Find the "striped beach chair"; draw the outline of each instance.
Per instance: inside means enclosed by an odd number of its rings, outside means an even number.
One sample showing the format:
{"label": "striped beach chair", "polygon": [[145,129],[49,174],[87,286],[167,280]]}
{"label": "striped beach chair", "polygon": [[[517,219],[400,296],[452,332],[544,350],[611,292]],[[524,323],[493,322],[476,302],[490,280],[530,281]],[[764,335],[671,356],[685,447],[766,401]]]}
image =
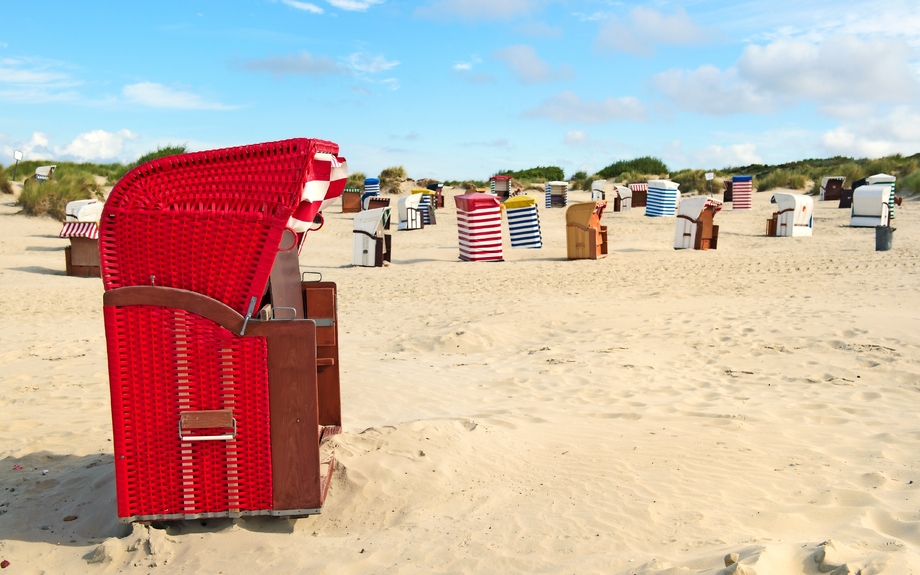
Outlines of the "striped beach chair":
{"label": "striped beach chair", "polygon": [[134,168],[117,183],[106,202],[99,228],[104,317],[112,405],[114,466],[118,518],[123,522],[265,515],[300,516],[321,512],[335,463],[320,458],[320,442],[341,429],[336,288],[332,282],[302,282],[298,254],[321,209],[339,200],[348,171],[335,143],[308,139],[290,140],[165,157]]}
{"label": "striped beach chair", "polygon": [[421,199],[418,208],[421,212],[424,225],[432,225],[436,224],[436,220],[435,207],[436,207],[435,194],[431,190],[420,188],[412,189],[412,194],[417,194],[421,195]]}
{"label": "striped beach chair", "polygon": [[542,248],[542,237],[536,199],[526,195],[517,195],[505,201],[503,205],[504,211],[508,221],[511,248],[519,248],[538,249]]}
{"label": "striped beach chair", "polygon": [[552,208],[553,206],[566,207],[568,204],[568,182],[560,181],[552,181],[545,184],[545,208]]}
{"label": "striped beach chair", "polygon": [[498,196],[500,200],[503,200],[509,198],[511,194],[511,177],[504,175],[495,175],[490,178],[490,187],[491,193]]}
{"label": "striped beach chair", "polygon": [[503,255],[501,216],[501,208],[497,197],[493,194],[473,193],[455,196],[455,203],[457,210],[458,236],[459,242],[459,258],[464,261],[503,261]]}
{"label": "striped beach chair", "polygon": [[891,190],[888,201],[889,209],[889,220],[895,218],[895,192],[896,180],[895,176],[884,174],[877,174],[866,178],[866,183],[870,185],[889,185]]}
{"label": "striped beach chair", "polygon": [[90,277],[100,277],[99,238],[98,224],[104,206],[103,202],[93,199],[73,201],[65,205],[65,221],[59,234],[59,238],[66,238],[70,240],[70,245],[65,248],[65,267],[67,276]]}
{"label": "striped beach chair", "polygon": [[679,184],[668,180],[648,180],[648,188],[647,201],[645,215],[651,217],[673,217],[676,215],[680,194],[678,190]]}
{"label": "striped beach chair", "polygon": [[752,176],[732,176],[732,210],[748,210],[752,209],[753,192],[752,185]]}

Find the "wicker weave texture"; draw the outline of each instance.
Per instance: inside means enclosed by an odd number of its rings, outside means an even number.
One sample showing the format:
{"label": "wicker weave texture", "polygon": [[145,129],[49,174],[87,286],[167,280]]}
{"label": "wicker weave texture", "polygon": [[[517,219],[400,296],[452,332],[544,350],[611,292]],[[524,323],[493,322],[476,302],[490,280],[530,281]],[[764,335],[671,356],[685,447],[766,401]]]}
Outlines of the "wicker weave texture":
{"label": "wicker weave texture", "polygon": [[301,200],[308,181],[329,179],[328,164],[312,162],[315,153],[338,154],[338,145],[310,138],[283,141],[161,158],[135,168],[117,183],[107,202],[100,225],[100,249],[102,273],[105,289],[139,285],[156,285],[190,290],[216,299],[244,314],[252,297],[260,298],[265,289],[283,231],[296,209],[300,217],[313,217],[320,207],[320,201],[305,207]]}
{"label": "wicker weave texture", "polygon": [[[209,320],[182,310],[150,306],[104,307],[114,426],[114,441],[118,512],[119,517],[269,510],[272,505],[267,352],[264,337],[238,337]],[[179,437],[179,419],[181,412],[231,409],[237,422],[237,436],[232,441],[182,441]],[[225,433],[229,430],[194,430],[198,435]]]}

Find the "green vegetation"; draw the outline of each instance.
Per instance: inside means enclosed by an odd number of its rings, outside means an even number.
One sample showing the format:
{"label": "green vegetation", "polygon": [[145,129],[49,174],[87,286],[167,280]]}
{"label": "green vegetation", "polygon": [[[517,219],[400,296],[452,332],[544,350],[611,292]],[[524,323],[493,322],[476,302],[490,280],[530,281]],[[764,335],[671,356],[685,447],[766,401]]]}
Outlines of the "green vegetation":
{"label": "green vegetation", "polygon": [[400,184],[407,179],[406,171],[403,166],[386,167],[379,175],[381,192],[385,193],[400,194]]}
{"label": "green vegetation", "polygon": [[358,188],[364,191],[364,184],[366,177],[363,172],[355,172],[348,175],[346,184],[346,188]]}
{"label": "green vegetation", "polygon": [[[693,193],[710,194],[710,182],[705,179],[706,170],[694,169],[687,169],[671,174],[669,179],[679,184],[681,192],[685,194]],[[714,179],[711,184],[711,193],[721,193],[723,189],[722,179]]]}
{"label": "green vegetation", "polygon": [[73,172],[60,173],[60,167],[55,172],[54,179],[42,183],[32,178],[27,180],[17,200],[17,204],[22,207],[22,212],[28,215],[36,216],[46,214],[60,221],[64,221],[66,204],[72,201],[93,198],[103,199],[101,186],[97,184],[93,175],[87,173]]}
{"label": "green vegetation", "polygon": [[12,194],[13,190],[10,182],[3,168],[2,164],[0,164],[0,193],[5,194]]}
{"label": "green vegetation", "polygon": [[[669,170],[662,160],[650,156],[646,156],[630,160],[620,160],[598,171],[597,175],[603,178],[615,180],[620,178],[624,174],[630,175],[631,174],[652,175],[663,176],[669,173]],[[634,181],[633,179],[621,178],[625,181]]]}
{"label": "green vegetation", "polygon": [[109,183],[113,185],[126,174],[131,170],[150,161],[164,157],[172,156],[187,153],[187,144],[178,145],[168,144],[166,146],[156,148],[158,149],[143,155],[134,162],[125,166],[118,164],[115,164],[120,167],[111,174],[99,174],[106,175]]}
{"label": "green vegetation", "polygon": [[781,187],[796,190],[804,190],[806,186],[806,176],[803,174],[781,169],[770,172],[762,178],[754,178],[754,187],[762,191],[766,191]]}
{"label": "green vegetation", "polygon": [[524,185],[525,187],[534,182],[564,181],[564,172],[562,168],[554,166],[542,166],[523,170],[516,171],[512,170],[500,170],[493,175],[505,175],[510,176]]}

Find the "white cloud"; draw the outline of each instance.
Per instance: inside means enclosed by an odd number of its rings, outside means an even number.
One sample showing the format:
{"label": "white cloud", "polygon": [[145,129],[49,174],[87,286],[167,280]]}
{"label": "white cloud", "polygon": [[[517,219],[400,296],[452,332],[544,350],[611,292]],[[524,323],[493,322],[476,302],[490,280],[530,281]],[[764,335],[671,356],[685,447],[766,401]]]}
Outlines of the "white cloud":
{"label": "white cloud", "polygon": [[711,145],[693,149],[688,151],[684,150],[681,141],[677,140],[665,145],[661,155],[670,166],[686,166],[712,168],[722,168],[732,166],[740,166],[754,164],[763,162],[763,158],[758,151],[756,143],[742,143],[723,146],[719,145]]}
{"label": "white cloud", "polygon": [[309,12],[315,14],[323,14],[323,9],[315,4],[293,0],[282,0],[282,3],[286,5],[294,8],[299,10]]}
{"label": "white cloud", "polygon": [[626,97],[618,98],[608,97],[599,101],[583,101],[575,92],[567,91],[555,95],[541,102],[537,107],[524,112],[522,116],[532,118],[546,118],[560,123],[577,122],[588,124],[599,124],[618,119],[643,120],[646,114],[645,107],[636,97]]}
{"label": "white cloud", "polygon": [[847,36],[833,38],[819,44],[799,39],[780,39],[763,46],[748,45],[734,66],[724,70],[709,65],[693,70],[670,70],[653,76],[653,85],[666,97],[682,109],[714,115],[737,113],[765,113],[804,101],[815,102],[826,115],[852,116],[862,107],[880,102],[911,102],[920,92],[917,73],[911,68],[911,50],[903,40],[880,38],[865,39]]}
{"label": "white cloud", "polygon": [[581,130],[571,130],[567,131],[564,137],[564,143],[571,145],[578,145],[585,144],[588,140],[586,132]]}
{"label": "white cloud", "polygon": [[503,20],[528,16],[537,11],[543,4],[545,0],[434,0],[427,5],[417,8],[414,14],[418,17],[434,19],[446,19],[459,18],[469,20],[482,20],[486,21]]}
{"label": "white cloud", "polygon": [[270,56],[265,58],[245,60],[239,67],[248,71],[267,72],[277,76],[286,75],[338,75],[346,72],[345,67],[326,56],[314,56],[307,52],[302,52],[298,54],[292,54],[280,56]]}
{"label": "white cloud", "polygon": [[865,117],[857,121],[847,123],[824,133],[821,138],[821,145],[829,154],[872,158],[899,153],[913,153],[920,149],[920,109],[908,106],[898,106],[884,113]]}
{"label": "white cloud", "polygon": [[367,10],[371,6],[383,3],[383,0],[327,0],[328,3],[337,8],[348,11],[358,11],[362,12]]}
{"label": "white cloud", "polygon": [[41,103],[79,100],[80,95],[73,89],[83,83],[76,80],[65,70],[66,65],[60,62],[46,60],[38,58],[1,58],[0,63],[0,99],[28,103]]}
{"label": "white cloud", "polygon": [[380,83],[389,89],[394,91],[399,89],[400,85],[398,79],[394,78],[388,78],[380,80]]}
{"label": "white cloud", "polygon": [[734,68],[724,72],[713,66],[706,65],[692,71],[680,70],[670,70],[653,76],[652,85],[681,109],[713,115],[721,115],[733,113],[767,113],[774,109],[773,98],[750,83],[740,79]]}
{"label": "white cloud", "polygon": [[351,54],[345,58],[347,65],[354,71],[373,74],[388,70],[400,64],[400,61],[388,61],[381,55],[374,56],[361,52]]}
{"label": "white cloud", "polygon": [[665,14],[653,9],[639,6],[630,11],[628,19],[624,20],[614,16],[609,18],[602,24],[594,45],[598,51],[621,51],[636,55],[649,55],[654,52],[656,46],[663,45],[684,46],[704,43],[716,33],[707,31],[694,23],[683,9],[679,8],[672,14]]}
{"label": "white cloud", "polygon": [[125,128],[114,133],[97,130],[81,134],[65,145],[55,147],[55,155],[60,156],[67,155],[84,161],[93,160],[104,160],[108,161],[121,159],[126,156],[125,144],[129,141],[135,140],[139,137]]}
{"label": "white cloud", "polygon": [[574,73],[570,67],[563,65],[554,70],[550,64],[540,58],[533,47],[528,45],[514,45],[497,50],[493,56],[505,63],[511,73],[520,81],[525,84],[531,84],[550,81],[568,80],[574,77]]}
{"label": "white cloud", "polygon": [[459,63],[454,64],[453,69],[459,71],[468,71],[472,69],[472,64],[467,62],[459,62]]}
{"label": "white cloud", "polygon": [[917,92],[917,78],[910,70],[911,50],[903,40],[879,38],[860,38],[853,36],[833,37],[820,44],[794,39],[778,40],[764,46],[748,45],[736,65],[739,75],[763,90],[783,98],[806,98],[840,100],[901,101],[913,99]]}
{"label": "white cloud", "polygon": [[212,110],[231,110],[235,107],[208,101],[200,96],[191,92],[173,89],[154,82],[142,82],[137,84],[125,85],[122,93],[132,102],[143,105],[158,108]]}
{"label": "white cloud", "polygon": [[54,156],[53,152],[49,146],[50,140],[46,134],[39,132],[34,132],[29,140],[13,142],[13,145],[3,145],[1,155],[6,158],[12,158],[14,150],[23,151],[23,160],[36,160],[49,159]]}

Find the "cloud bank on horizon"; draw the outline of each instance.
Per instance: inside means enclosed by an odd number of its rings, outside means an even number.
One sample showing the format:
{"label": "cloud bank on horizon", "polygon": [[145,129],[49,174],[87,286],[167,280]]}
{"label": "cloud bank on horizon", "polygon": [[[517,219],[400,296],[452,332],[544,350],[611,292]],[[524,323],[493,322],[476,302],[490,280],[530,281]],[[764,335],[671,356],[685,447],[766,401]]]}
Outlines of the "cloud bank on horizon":
{"label": "cloud bank on horizon", "polygon": [[[837,155],[869,157],[920,152],[920,4],[903,0],[885,2],[812,0],[788,5],[759,0],[746,3],[614,3],[603,0],[426,0],[414,6],[383,0],[231,0],[212,10],[172,1],[105,14],[85,14],[76,6],[63,6],[54,20],[26,2],[9,8],[18,25],[0,32],[0,147],[0,163],[11,163],[13,150],[22,150],[27,158],[126,162],[167,143],[185,143],[193,150],[302,136],[337,140],[353,169],[372,174],[389,165],[404,165],[413,177],[484,178],[498,169],[558,164],[568,172],[598,169],[616,160],[644,155],[661,156],[670,166],[707,168]],[[92,25],[107,32],[87,38],[83,31]]]}

